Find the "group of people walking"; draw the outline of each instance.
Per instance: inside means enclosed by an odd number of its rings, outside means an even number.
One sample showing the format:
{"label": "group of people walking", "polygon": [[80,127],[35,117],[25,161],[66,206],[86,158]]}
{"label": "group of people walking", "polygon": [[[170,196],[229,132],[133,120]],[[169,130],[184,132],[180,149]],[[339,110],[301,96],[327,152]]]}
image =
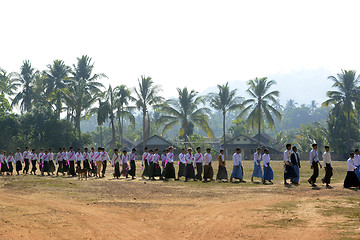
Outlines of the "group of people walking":
{"label": "group of people walking", "polygon": [[[114,153],[111,159],[105,149],[100,146],[96,152],[94,146],[90,150],[85,147],[83,152],[79,147],[75,153],[73,146],[68,151],[64,148],[60,148],[54,160],[54,154],[51,148],[47,150],[41,149],[37,155],[35,148],[30,151],[27,146],[22,154],[19,147],[14,155],[11,151],[8,155],[5,151],[1,151],[0,158],[0,170],[1,174],[13,175],[14,168],[18,176],[22,170],[24,175],[29,173],[36,175],[37,166],[42,174],[55,175],[64,174],[75,176],[78,169],[86,169],[89,176],[100,177],[105,177],[108,161],[114,169],[113,177],[118,179],[122,176],[127,178],[132,177],[133,180],[136,175],[136,150],[135,148],[129,153],[125,150],[120,153],[118,149],[114,149]],[[207,148],[205,153],[203,154],[200,147],[196,147],[196,152],[194,155],[191,148],[182,150],[178,157],[178,166],[177,178],[175,172],[173,147],[170,147],[159,154],[159,149],[150,150],[145,146],[145,151],[142,156],[141,161],[142,178],[148,178],[153,181],[157,177],[162,180],[173,179],[179,181],[183,176],[186,182],[190,180],[207,182],[214,180],[214,171],[212,165],[212,160],[211,149]],[[323,166],[320,161],[317,148],[317,144],[313,144],[310,153],[310,166],[313,172],[308,181],[311,186],[316,186],[316,182],[319,175],[319,167],[325,169],[325,175],[321,180],[326,187],[331,188],[330,183],[333,171],[329,146],[325,146],[325,150],[322,155],[323,161]],[[284,184],[289,186],[288,179],[293,185],[298,185],[300,181],[300,173],[301,163],[296,146],[291,147],[291,144],[286,144],[286,149],[283,156],[284,168]],[[254,167],[251,179],[252,183],[255,178],[260,178],[263,184],[272,183],[274,176],[270,163],[271,162],[269,150],[258,148],[254,155]],[[351,153],[347,163],[347,174],[344,183],[344,187],[360,187],[360,152],[356,148],[355,153]],[[237,148],[234,154],[232,155],[233,167],[230,177],[230,182],[237,180],[243,183],[244,172],[242,161],[241,149]],[[216,180],[228,182],[228,176],[224,154],[224,150],[220,150],[218,157],[218,172],[216,176]],[[263,167],[260,166],[262,161]]]}

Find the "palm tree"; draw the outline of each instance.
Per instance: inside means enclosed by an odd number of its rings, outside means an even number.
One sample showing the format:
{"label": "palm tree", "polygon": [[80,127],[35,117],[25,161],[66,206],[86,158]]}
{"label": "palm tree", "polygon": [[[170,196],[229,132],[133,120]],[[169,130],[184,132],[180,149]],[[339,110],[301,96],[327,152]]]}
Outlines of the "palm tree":
{"label": "palm tree", "polygon": [[84,55],[80,58],[77,58],[78,63],[73,65],[73,69],[71,72],[72,77],[70,78],[69,85],[69,93],[63,95],[67,99],[67,103],[70,104],[75,113],[75,128],[78,133],[79,140],[81,140],[81,130],[80,125],[81,119],[81,115],[84,110],[89,109],[91,105],[95,102],[100,91],[100,89],[104,85],[96,81],[103,77],[107,76],[103,74],[94,74],[92,73],[94,66],[90,57]]}
{"label": "palm tree", "polygon": [[219,91],[216,93],[210,93],[209,97],[210,99],[210,104],[214,109],[222,112],[223,120],[223,139],[224,145],[226,142],[226,125],[225,127],[226,114],[231,111],[233,111],[240,108],[241,106],[240,101],[243,100],[239,97],[236,97],[236,89],[230,91],[228,84],[227,82],[226,84],[222,85],[217,85]]}
{"label": "palm tree", "polygon": [[242,102],[243,110],[239,115],[238,118],[242,118],[249,113],[248,117],[248,124],[250,124],[253,130],[257,127],[258,133],[258,146],[260,146],[260,136],[261,126],[266,122],[272,130],[275,125],[273,114],[277,119],[281,120],[281,114],[274,106],[277,102],[276,97],[280,96],[278,91],[270,91],[270,88],[277,83],[273,80],[268,81],[267,76],[263,78],[256,78],[248,81],[248,85],[249,87],[246,92],[253,97]]}
{"label": "palm tree", "polygon": [[47,65],[48,70],[44,71],[45,80],[46,84],[46,95],[51,96],[52,99],[55,103],[56,109],[56,113],[59,120],[62,109],[62,93],[60,90],[65,88],[66,86],[66,80],[68,79],[68,75],[71,69],[61,60],[55,60],[52,65]]}
{"label": "palm tree", "polygon": [[117,98],[116,89],[114,90],[110,84],[106,93],[106,99],[109,110],[109,112],[108,110],[110,122],[112,129],[112,136],[111,145],[111,149],[114,149],[115,143],[115,115],[117,107]]}
{"label": "palm tree", "polygon": [[337,77],[333,76],[329,76],[328,79],[332,80],[334,83],[331,87],[338,89],[335,91],[328,91],[327,94],[328,99],[324,102],[323,102],[322,106],[326,107],[330,105],[334,105],[339,104],[343,109],[346,114],[347,118],[347,134],[348,150],[351,151],[351,140],[350,136],[351,128],[350,113],[353,112],[354,103],[359,100],[359,95],[360,91],[358,85],[360,75],[356,76],[356,71],[352,70],[342,70],[341,73],[337,74]]}
{"label": "palm tree", "polygon": [[16,73],[7,73],[4,69],[0,68],[0,94],[5,94],[3,95],[11,96],[15,94],[15,92],[20,85],[15,79]]}
{"label": "palm tree", "polygon": [[195,126],[199,128],[205,132],[211,140],[214,136],[213,132],[208,123],[208,115],[212,111],[205,107],[198,107],[200,103],[204,100],[202,97],[197,97],[198,93],[193,90],[189,92],[186,87],[182,89],[177,88],[178,94],[178,98],[168,100],[164,105],[162,109],[162,113],[167,113],[167,115],[163,115],[158,119],[157,124],[164,124],[163,133],[171,129],[175,126],[179,124],[181,127],[179,131],[179,136],[187,142],[189,141],[189,136],[193,135],[194,128]]}
{"label": "palm tree", "polygon": [[32,68],[31,64],[29,60],[25,60],[22,65],[21,68],[20,74],[15,74],[18,76],[13,80],[19,82],[22,86],[22,90],[16,95],[12,102],[12,106],[18,105],[20,102],[20,108],[21,112],[25,112],[30,110],[32,107],[34,100],[35,98],[36,100],[36,95],[33,90],[35,78],[38,73],[38,71],[33,68]]}
{"label": "palm tree", "polygon": [[88,113],[88,116],[95,115],[97,116],[97,123],[100,129],[100,145],[103,146],[103,139],[102,126],[105,122],[109,116],[110,110],[110,109],[109,105],[107,101],[102,101],[102,97],[100,95],[97,100],[98,100],[98,106],[96,107],[91,108]]}
{"label": "palm tree", "polygon": [[120,145],[122,143],[123,135],[124,118],[127,118],[134,127],[135,125],[135,118],[131,111],[132,109],[133,111],[134,107],[130,107],[129,105],[131,101],[136,101],[134,100],[136,99],[131,96],[131,92],[125,85],[121,85],[116,87],[117,103],[117,116],[119,128],[119,141]]}
{"label": "palm tree", "polygon": [[143,144],[144,148],[146,146],[146,142],[149,137],[150,131],[149,133],[150,127],[149,108],[154,105],[161,103],[163,100],[163,98],[157,94],[160,92],[160,87],[156,85],[154,85],[154,83],[150,77],[141,76],[141,80],[139,79],[138,78],[138,83],[139,85],[137,90],[135,87],[135,92],[137,96],[136,103],[136,107],[142,112],[143,124]]}

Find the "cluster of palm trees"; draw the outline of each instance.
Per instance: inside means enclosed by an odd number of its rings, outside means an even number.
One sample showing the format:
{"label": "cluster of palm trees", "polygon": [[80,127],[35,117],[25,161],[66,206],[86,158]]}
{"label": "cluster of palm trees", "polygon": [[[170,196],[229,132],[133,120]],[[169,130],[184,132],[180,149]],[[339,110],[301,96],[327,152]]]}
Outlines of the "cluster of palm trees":
{"label": "cluster of palm trees", "polygon": [[254,129],[260,131],[265,122],[271,129],[275,125],[273,116],[281,120],[281,114],[275,107],[279,93],[270,89],[276,82],[265,78],[249,80],[247,93],[251,96],[245,100],[237,95],[237,89],[231,90],[228,84],[218,85],[218,91],[201,97],[198,92],[187,88],[177,89],[178,94],[177,98],[165,100],[161,95],[161,87],[155,84],[150,77],[141,76],[136,87],[131,89],[124,85],[114,87],[109,85],[107,90],[99,80],[103,78],[107,78],[105,74],[93,72],[94,65],[91,58],[84,55],[71,67],[67,65],[61,60],[55,60],[52,64],[48,65],[46,71],[39,71],[33,68],[29,60],[24,61],[19,73],[8,73],[0,68],[0,93],[12,100],[11,106],[19,106],[22,113],[30,112],[36,104],[40,103],[51,108],[59,119],[63,116],[74,123],[79,140],[81,139],[81,118],[97,115],[97,122],[100,127],[108,120],[111,126],[112,135],[111,146],[115,147],[117,135],[120,143],[123,136],[124,120],[135,126],[135,119],[134,114],[137,109],[142,115],[142,129],[144,146],[150,135],[150,111],[154,110],[161,113],[156,123],[162,126],[162,132],[164,133],[176,126],[180,126],[179,137],[186,142],[190,141],[190,137],[196,128],[203,130],[209,139],[215,138],[208,122],[211,108],[222,113],[223,119],[223,142],[226,142],[226,130],[225,121],[227,113],[237,110],[238,118],[247,118],[247,123]]}

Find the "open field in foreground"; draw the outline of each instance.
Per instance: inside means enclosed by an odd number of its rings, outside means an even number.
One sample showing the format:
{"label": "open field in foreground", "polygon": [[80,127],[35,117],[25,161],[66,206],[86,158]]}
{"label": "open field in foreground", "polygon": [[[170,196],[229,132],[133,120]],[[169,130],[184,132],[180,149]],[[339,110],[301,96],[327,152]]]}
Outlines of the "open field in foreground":
{"label": "open field in foreground", "polygon": [[[112,168],[108,169],[106,178],[102,179],[91,178],[86,181],[78,181],[77,178],[49,176],[8,176],[0,177],[0,239],[206,239],[357,239],[360,235],[360,191],[345,189],[341,186],[346,173],[346,162],[334,162],[333,189],[327,189],[319,183],[325,172],[321,170],[317,188],[311,188],[306,181],[311,174],[308,162],[304,160],[301,172],[301,185],[285,187],[282,180],[282,162],[271,163],[275,173],[274,185],[266,185],[250,182],[253,161],[244,161],[246,183],[235,184],[213,182],[209,183],[195,182],[170,182],[142,180],[138,171],[138,178],[134,180],[120,179],[122,180],[112,180]],[[228,173],[231,174],[231,166],[228,166]]]}

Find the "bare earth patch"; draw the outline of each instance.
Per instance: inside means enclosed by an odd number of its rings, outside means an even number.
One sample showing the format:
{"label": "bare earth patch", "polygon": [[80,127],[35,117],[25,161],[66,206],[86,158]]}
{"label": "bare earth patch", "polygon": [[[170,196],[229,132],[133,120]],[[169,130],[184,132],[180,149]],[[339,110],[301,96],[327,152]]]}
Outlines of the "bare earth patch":
{"label": "bare earth patch", "polygon": [[[216,239],[356,239],[360,233],[358,222],[360,218],[360,191],[343,189],[342,184],[344,172],[340,171],[335,174],[333,189],[327,189],[319,183],[319,188],[312,188],[305,182],[310,173],[309,169],[302,169],[301,186],[285,187],[281,179],[281,162],[273,163],[274,171],[278,173],[274,185],[266,185],[250,183],[252,161],[244,162],[247,183],[235,184],[213,182],[209,183],[195,182],[168,182],[143,180],[139,178],[132,180],[114,180],[110,177],[112,169],[108,170],[107,178],[101,179],[91,178],[87,181],[79,181],[75,178],[46,176],[0,176],[0,239]],[[335,164],[336,169],[344,169],[345,163],[341,162]],[[228,166],[229,175],[232,167]]]}

